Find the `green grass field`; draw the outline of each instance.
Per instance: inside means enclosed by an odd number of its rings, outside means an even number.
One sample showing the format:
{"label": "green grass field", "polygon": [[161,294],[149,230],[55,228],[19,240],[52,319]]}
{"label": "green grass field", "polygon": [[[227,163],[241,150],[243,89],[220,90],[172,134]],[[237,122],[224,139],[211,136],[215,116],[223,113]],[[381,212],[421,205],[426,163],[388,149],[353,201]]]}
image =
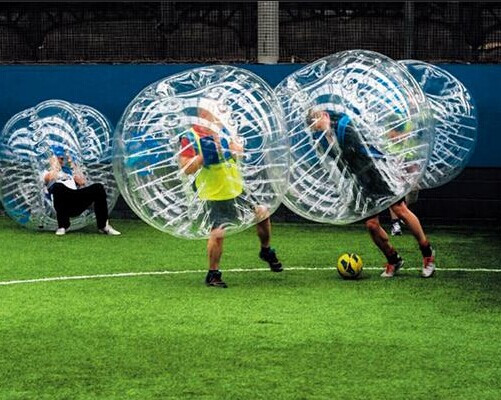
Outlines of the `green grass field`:
{"label": "green grass field", "polygon": [[[49,277],[159,271],[193,271],[189,273],[0,285],[0,399],[320,399],[501,399],[501,272],[470,272],[478,268],[501,269],[499,232],[486,229],[435,228],[428,231],[437,253],[439,271],[432,280],[419,279],[420,254],[409,232],[393,241],[407,262],[402,275],[389,281],[379,278],[380,271],[370,268],[381,267],[384,261],[361,226],[338,227],[315,225],[275,225],[273,242],[287,270],[277,275],[268,271],[224,272],[228,290],[204,287],[205,241],[180,241],[137,221],[117,221],[114,225],[124,233],[120,238],[97,235],[92,228],[62,236],[26,231],[5,218],[0,218],[0,282]],[[226,239],[222,270],[264,268],[264,264],[257,258],[258,242],[252,230]],[[361,281],[343,281],[332,269],[339,254],[353,250],[361,255],[367,268]],[[293,267],[316,267],[314,271],[297,270]],[[465,268],[470,271],[449,271],[455,268]]]}

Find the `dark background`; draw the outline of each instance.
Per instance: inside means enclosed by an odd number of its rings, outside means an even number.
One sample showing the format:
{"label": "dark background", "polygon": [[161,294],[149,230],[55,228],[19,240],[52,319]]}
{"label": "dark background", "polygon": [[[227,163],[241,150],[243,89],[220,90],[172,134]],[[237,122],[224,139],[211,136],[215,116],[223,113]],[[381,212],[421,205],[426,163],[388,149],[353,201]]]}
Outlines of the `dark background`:
{"label": "dark background", "polygon": [[[465,171],[456,179],[443,187],[421,192],[418,203],[413,206],[425,223],[501,225],[501,215],[501,63],[501,3],[483,2],[425,3],[381,2],[331,3],[280,2],[280,64],[275,66],[257,66],[257,3],[195,3],[163,2],[51,3],[0,3],[0,67],[0,121],[1,127],[14,114],[49,98],[59,98],[94,106],[116,123],[123,109],[144,86],[162,77],[204,63],[237,63],[256,72],[273,85],[302,64],[341,50],[360,48],[377,51],[396,59],[414,58],[439,64],[462,80],[476,99],[479,111],[479,141],[474,155]],[[283,208],[273,217],[277,220],[296,221],[300,218]],[[121,199],[114,212],[115,216],[133,216]]]}
{"label": "dark background", "polygon": [[[188,62],[226,62],[253,63],[257,61],[257,2],[169,2],[98,2],[0,3],[0,63],[29,63]],[[307,2],[280,2],[280,62],[308,62],[341,50],[364,48],[380,52],[394,59],[413,58],[436,62],[464,62],[472,63],[499,62],[501,58],[501,4],[492,2],[407,2]]]}

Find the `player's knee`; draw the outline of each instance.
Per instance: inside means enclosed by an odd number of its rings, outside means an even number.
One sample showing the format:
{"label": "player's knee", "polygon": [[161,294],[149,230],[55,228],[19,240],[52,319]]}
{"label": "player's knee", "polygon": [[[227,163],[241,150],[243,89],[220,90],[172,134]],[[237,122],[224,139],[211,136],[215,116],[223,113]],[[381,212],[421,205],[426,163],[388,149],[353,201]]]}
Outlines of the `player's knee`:
{"label": "player's knee", "polygon": [[257,220],[262,222],[263,221],[269,218],[270,216],[268,208],[262,205],[259,205],[255,207],[255,213]]}
{"label": "player's knee", "polygon": [[392,210],[398,218],[402,219],[406,219],[405,218],[409,210],[408,209],[405,202],[401,202],[401,203],[393,205],[391,208]]}
{"label": "player's knee", "polygon": [[365,221],[365,225],[367,229],[371,232],[375,232],[379,230],[380,228],[380,224],[378,218],[370,218]]}
{"label": "player's knee", "polygon": [[224,228],[215,228],[211,230],[210,235],[210,239],[219,243],[222,243],[222,241],[224,237]]}

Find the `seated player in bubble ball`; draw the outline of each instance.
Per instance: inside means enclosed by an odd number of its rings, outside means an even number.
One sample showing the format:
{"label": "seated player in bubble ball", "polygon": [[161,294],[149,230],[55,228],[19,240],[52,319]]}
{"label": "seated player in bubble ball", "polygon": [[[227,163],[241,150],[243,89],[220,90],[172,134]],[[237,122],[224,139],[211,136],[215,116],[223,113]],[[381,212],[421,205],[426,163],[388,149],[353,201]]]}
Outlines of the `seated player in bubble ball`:
{"label": "seated player in bubble ball", "polygon": [[106,198],[106,192],[102,183],[96,183],[85,187],[86,179],[78,166],[72,162],[71,157],[66,154],[63,146],[52,146],[53,156],[49,157],[50,169],[46,171],[43,178],[53,202],[57,217],[58,227],[56,231],[56,235],[60,236],[65,234],[70,226],[70,218],[78,216],[87,209],[90,205],[94,204],[94,211],[96,216],[97,226],[100,232],[109,235],[120,235],[121,233],[113,228],[109,223],[108,218],[108,210]]}
{"label": "seated player in bubble ball", "polygon": [[[200,125],[194,125],[189,133],[181,137],[181,145],[180,164],[186,174],[197,174],[195,182],[199,197],[207,202],[209,218],[212,227],[208,241],[207,247],[209,263],[209,270],[205,281],[208,286],[226,288],[226,284],[222,279],[222,274],[219,268],[222,255],[225,226],[231,223],[237,219],[237,203],[243,190],[243,180],[238,169],[237,162],[238,156],[242,154],[243,146],[234,140],[229,140],[210,129]],[[257,206],[254,211],[258,219],[263,220],[257,224],[257,232],[261,245],[259,257],[268,263],[272,272],[282,272],[282,265],[277,258],[275,250],[270,247],[271,231],[271,224],[268,211],[264,206]],[[217,118],[207,110],[200,108],[198,114],[201,119],[221,125]]]}
{"label": "seated player in bubble ball", "polygon": [[[376,167],[373,158],[384,158],[384,154],[378,150],[369,148],[362,143],[359,135],[353,127],[351,118],[343,113],[335,114],[329,111],[317,111],[311,110],[307,116],[310,127],[314,133],[314,137],[319,138],[317,144],[325,150],[327,145],[332,149],[336,147],[340,152],[343,160],[362,187],[362,191],[373,196],[390,196],[394,194]],[[427,278],[433,276],[435,269],[435,259],[434,252],[417,216],[409,210],[404,199],[400,199],[389,207],[397,217],[404,222],[417,240],[423,258],[422,277]],[[364,220],[373,241],[383,253],[387,259],[387,263],[381,277],[390,278],[402,267],[404,262],[394,247],[390,244],[388,235],[379,222],[379,213]]]}

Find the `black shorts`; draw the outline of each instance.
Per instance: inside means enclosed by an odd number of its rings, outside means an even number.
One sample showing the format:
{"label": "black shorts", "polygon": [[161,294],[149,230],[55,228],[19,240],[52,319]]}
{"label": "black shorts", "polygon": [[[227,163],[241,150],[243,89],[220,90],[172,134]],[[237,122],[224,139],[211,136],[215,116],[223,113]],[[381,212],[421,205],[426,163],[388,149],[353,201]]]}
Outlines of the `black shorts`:
{"label": "black shorts", "polygon": [[239,219],[240,213],[238,208],[239,204],[238,197],[233,199],[216,201],[212,200],[207,200],[206,203],[207,210],[209,215],[209,219],[212,229],[219,228],[223,228],[227,226],[237,224]]}
{"label": "black shorts", "polygon": [[212,200],[206,200],[206,209],[209,217],[209,221],[212,228],[213,229],[222,227],[223,228],[233,225],[240,225],[241,222],[249,219],[251,213],[253,217],[257,217],[258,208],[260,205],[260,201],[256,197],[248,193],[244,193],[232,199],[216,201]]}

